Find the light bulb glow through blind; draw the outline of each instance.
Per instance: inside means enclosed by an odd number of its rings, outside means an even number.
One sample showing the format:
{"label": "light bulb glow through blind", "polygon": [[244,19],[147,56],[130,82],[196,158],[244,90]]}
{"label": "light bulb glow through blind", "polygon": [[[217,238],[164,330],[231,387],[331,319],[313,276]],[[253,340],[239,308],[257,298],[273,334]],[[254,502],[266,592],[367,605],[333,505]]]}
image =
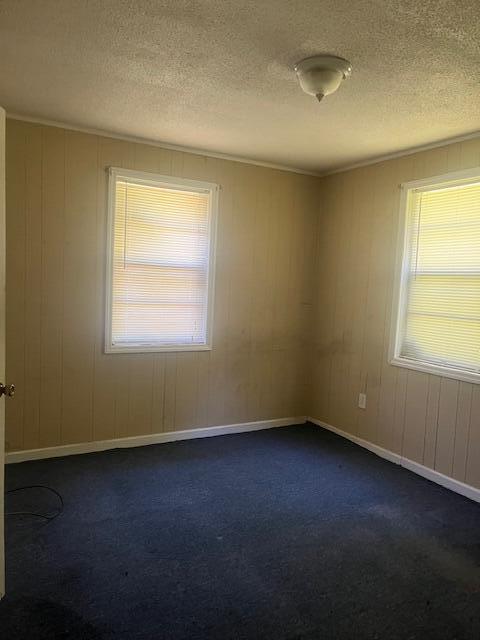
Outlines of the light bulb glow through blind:
{"label": "light bulb glow through blind", "polygon": [[161,348],[172,349],[176,347],[200,347],[207,344],[209,293],[209,276],[211,252],[211,191],[183,186],[148,183],[118,175],[114,179],[114,195],[111,267],[111,320],[110,345],[113,350]]}
{"label": "light bulb glow through blind", "polygon": [[399,356],[414,361],[437,365],[480,374],[480,181],[469,182],[438,188],[412,190],[409,194],[404,262],[404,306],[400,329]]}

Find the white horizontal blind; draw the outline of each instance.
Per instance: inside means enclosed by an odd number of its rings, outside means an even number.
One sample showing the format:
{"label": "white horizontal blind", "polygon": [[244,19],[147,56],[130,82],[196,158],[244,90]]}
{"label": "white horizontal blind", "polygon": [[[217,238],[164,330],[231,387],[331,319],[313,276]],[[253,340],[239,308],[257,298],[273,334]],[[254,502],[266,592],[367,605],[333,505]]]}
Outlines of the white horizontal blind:
{"label": "white horizontal blind", "polygon": [[447,187],[415,190],[410,191],[407,219],[406,254],[404,263],[405,273],[405,304],[399,356],[407,359],[478,373],[480,369],[480,181],[470,182]]}
{"label": "white horizontal blind", "polygon": [[111,347],[115,350],[130,348],[181,347],[205,345],[207,341],[210,240],[211,192],[176,185],[148,183],[118,175],[114,183],[113,252],[111,270]]}

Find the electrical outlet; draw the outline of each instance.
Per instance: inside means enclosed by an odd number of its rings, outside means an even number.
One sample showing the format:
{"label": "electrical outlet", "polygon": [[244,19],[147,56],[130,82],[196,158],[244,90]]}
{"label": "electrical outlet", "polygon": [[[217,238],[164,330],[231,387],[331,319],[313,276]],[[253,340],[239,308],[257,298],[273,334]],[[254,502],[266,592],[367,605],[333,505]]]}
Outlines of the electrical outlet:
{"label": "electrical outlet", "polygon": [[360,393],[358,397],[358,407],[362,409],[366,409],[366,407],[367,397],[365,393]]}

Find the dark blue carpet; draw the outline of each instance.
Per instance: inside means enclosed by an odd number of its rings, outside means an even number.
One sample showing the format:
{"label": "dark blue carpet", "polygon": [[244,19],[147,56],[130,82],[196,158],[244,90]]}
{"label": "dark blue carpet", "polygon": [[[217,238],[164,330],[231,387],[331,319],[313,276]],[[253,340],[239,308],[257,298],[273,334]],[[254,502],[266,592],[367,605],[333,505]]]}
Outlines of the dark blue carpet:
{"label": "dark blue carpet", "polygon": [[[7,485],[48,484],[64,494],[65,512],[48,524],[28,517],[7,519],[7,596],[0,605],[0,636],[6,640],[41,639],[244,640],[397,639],[445,640],[480,639],[480,506],[381,459],[317,427],[302,426],[11,465],[7,469]],[[55,510],[54,496],[30,494],[31,507]]]}

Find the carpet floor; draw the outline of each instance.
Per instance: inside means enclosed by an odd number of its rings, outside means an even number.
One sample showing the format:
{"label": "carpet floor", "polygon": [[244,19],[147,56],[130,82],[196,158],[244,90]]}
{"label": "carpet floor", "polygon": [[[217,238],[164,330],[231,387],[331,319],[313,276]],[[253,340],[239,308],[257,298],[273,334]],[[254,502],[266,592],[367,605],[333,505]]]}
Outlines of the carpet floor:
{"label": "carpet floor", "polygon": [[[7,488],[36,484],[49,485],[62,493],[65,504],[63,513],[49,523],[34,517],[11,516],[7,518],[7,595],[0,604],[0,636],[6,640],[112,639],[145,640],[376,640],[479,640],[480,636],[480,505],[425,480],[319,428],[308,425],[9,465],[7,469]],[[55,497],[40,489],[8,495],[7,509],[55,511]]]}

